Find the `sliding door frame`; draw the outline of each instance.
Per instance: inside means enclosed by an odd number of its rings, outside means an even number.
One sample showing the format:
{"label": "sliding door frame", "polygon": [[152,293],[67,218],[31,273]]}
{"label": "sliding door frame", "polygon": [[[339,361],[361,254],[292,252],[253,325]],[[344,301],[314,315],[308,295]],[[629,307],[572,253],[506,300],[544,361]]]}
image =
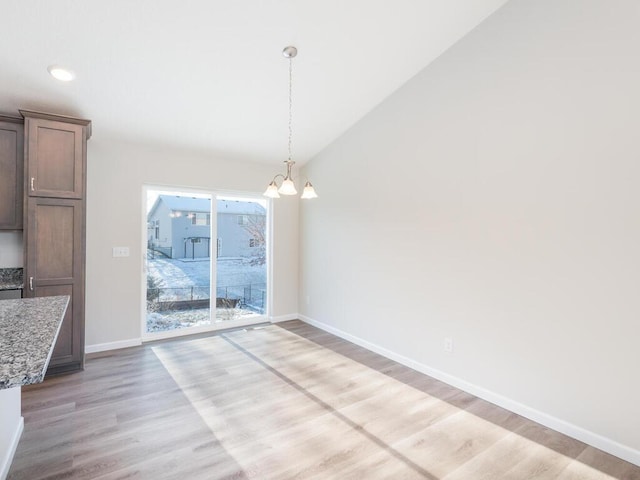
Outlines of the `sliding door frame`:
{"label": "sliding door frame", "polygon": [[248,326],[268,322],[271,314],[273,296],[272,291],[273,280],[272,271],[272,204],[270,199],[266,199],[266,219],[265,224],[266,286],[267,290],[265,312],[261,315],[234,319],[220,322],[216,322],[216,301],[210,301],[210,321],[208,325],[189,327],[158,332],[147,332],[147,223],[147,199],[149,190],[156,190],[165,192],[190,193],[211,196],[210,287],[210,299],[215,299],[217,295],[217,270],[214,266],[214,262],[217,258],[216,251],[216,244],[213,239],[217,239],[217,197],[234,198],[241,200],[265,200],[262,195],[254,192],[240,192],[234,191],[212,190],[201,188],[145,183],[142,187],[141,253],[141,303],[140,318],[141,338],[144,342],[217,331],[232,328]]}

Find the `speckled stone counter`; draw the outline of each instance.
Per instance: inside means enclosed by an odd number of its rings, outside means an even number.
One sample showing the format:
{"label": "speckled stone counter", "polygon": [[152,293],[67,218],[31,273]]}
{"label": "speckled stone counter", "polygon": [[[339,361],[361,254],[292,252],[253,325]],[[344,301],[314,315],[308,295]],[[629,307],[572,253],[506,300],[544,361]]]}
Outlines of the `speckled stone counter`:
{"label": "speckled stone counter", "polygon": [[56,296],[8,300],[0,300],[0,389],[15,387],[41,382],[44,377],[53,349],[69,300],[69,296]]}
{"label": "speckled stone counter", "polygon": [[0,290],[10,290],[19,289],[23,288],[23,268],[0,268]]}

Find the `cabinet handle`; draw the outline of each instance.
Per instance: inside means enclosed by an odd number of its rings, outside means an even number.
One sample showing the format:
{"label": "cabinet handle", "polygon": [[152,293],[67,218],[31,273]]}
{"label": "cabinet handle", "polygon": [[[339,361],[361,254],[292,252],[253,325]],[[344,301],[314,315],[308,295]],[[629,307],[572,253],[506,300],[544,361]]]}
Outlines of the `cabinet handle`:
{"label": "cabinet handle", "polygon": [[32,292],[34,290],[33,283],[33,277],[29,277],[29,287]]}
{"label": "cabinet handle", "polygon": [[30,182],[30,187],[31,191],[34,191],[35,190],[34,181],[35,183],[35,178],[33,177],[31,177]]}

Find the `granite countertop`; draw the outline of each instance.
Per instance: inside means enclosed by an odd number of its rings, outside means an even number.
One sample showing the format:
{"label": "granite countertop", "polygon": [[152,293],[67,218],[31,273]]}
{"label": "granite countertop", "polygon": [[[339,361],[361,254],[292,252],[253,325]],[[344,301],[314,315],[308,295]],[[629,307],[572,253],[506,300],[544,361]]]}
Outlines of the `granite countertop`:
{"label": "granite countertop", "polygon": [[69,300],[69,296],[55,296],[20,299],[0,300],[0,389],[32,384],[43,380],[53,349]]}
{"label": "granite countertop", "polygon": [[12,290],[19,289],[23,288],[23,268],[0,268],[0,290]]}

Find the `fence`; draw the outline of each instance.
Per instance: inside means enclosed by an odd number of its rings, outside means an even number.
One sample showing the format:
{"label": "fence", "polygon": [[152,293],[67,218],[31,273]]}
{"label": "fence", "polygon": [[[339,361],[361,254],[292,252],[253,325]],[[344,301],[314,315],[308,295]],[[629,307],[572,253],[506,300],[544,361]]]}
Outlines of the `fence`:
{"label": "fence", "polygon": [[[207,308],[210,304],[210,286],[194,286],[177,288],[147,288],[147,300],[157,311],[170,310],[181,310],[195,308]],[[221,307],[239,307],[263,313],[266,302],[266,283],[255,283],[246,285],[224,286],[216,288],[216,306]]]}
{"label": "fence", "polygon": [[158,253],[168,258],[173,258],[172,253],[173,248],[171,247],[163,247],[149,243],[147,247],[148,249],[151,254],[151,258],[155,258],[157,252]]}

